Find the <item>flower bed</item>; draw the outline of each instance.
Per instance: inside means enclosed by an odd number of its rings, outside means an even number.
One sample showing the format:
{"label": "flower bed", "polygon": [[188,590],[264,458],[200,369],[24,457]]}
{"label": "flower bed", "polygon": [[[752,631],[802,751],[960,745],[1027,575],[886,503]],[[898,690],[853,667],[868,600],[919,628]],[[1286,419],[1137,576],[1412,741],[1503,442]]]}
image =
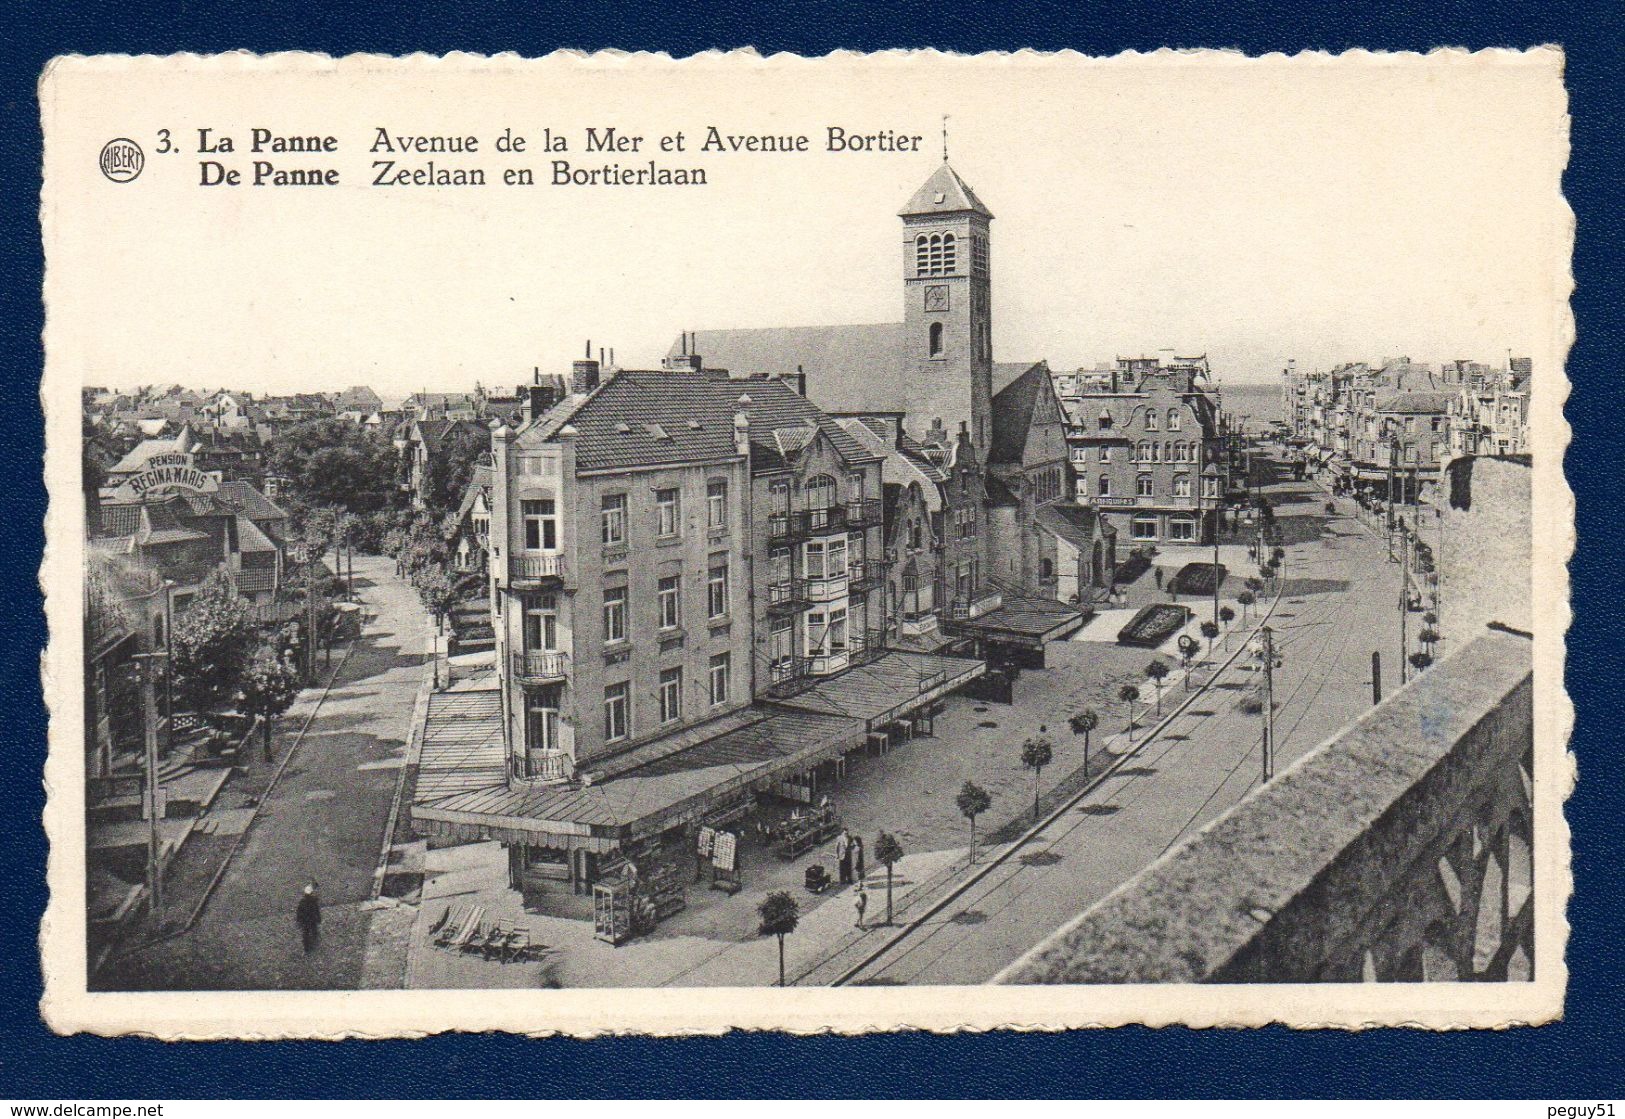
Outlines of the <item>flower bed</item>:
{"label": "flower bed", "polygon": [[1213,595],[1216,585],[1221,585],[1228,571],[1223,564],[1215,564],[1204,562],[1194,562],[1183,566],[1171,581],[1171,588],[1176,593],[1202,596]]}
{"label": "flower bed", "polygon": [[1156,648],[1187,623],[1192,613],[1186,607],[1165,603],[1154,603],[1141,608],[1119,633],[1117,639],[1120,644],[1150,648]]}

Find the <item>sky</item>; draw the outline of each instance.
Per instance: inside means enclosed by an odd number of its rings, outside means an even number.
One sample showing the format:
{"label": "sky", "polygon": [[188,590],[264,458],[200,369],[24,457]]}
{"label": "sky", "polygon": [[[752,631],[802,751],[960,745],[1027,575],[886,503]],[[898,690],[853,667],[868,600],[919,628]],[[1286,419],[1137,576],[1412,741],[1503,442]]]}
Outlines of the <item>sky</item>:
{"label": "sky", "polygon": [[[369,383],[384,395],[519,383],[535,368],[563,372],[586,345],[614,347],[621,366],[653,366],[682,329],[900,321],[903,236],[896,212],[940,162],[945,114],[951,162],[991,209],[995,359],[1048,361],[1057,370],[1163,349],[1207,354],[1225,382],[1269,381],[1290,357],[1305,368],[1402,355],[1423,362],[1549,352],[1566,283],[1566,215],[1556,189],[1566,150],[1565,105],[1555,64],[1516,58],[1264,58],[1183,55],[1146,58],[698,60],[550,58],[516,71],[469,59],[414,73],[372,59],[294,66],[209,63],[62,70],[46,86],[47,364],[83,383],[122,387],[161,381],[279,393]],[[246,172],[253,158],[341,170],[337,188],[199,187],[198,127],[247,145],[250,128],[338,137],[336,155],[223,157]],[[401,165],[483,166],[498,185],[466,190],[370,187],[376,132],[480,135],[479,156],[401,156]],[[531,165],[545,184],[552,160],[704,168],[704,187],[503,187],[502,168]],[[807,134],[808,153],[694,153],[707,124],[726,134]],[[136,137],[148,154],[140,179],[113,185],[96,172],[96,153],[109,136]],[[829,126],[923,137],[919,152],[824,152]],[[584,128],[612,126],[645,139],[638,154],[588,155],[579,149]],[[497,155],[491,145],[506,127],[530,139],[530,153]],[[543,127],[572,142],[564,155],[537,152]],[[661,154],[658,138],[682,130],[690,151]],[[159,155],[161,127],[182,150]]]}

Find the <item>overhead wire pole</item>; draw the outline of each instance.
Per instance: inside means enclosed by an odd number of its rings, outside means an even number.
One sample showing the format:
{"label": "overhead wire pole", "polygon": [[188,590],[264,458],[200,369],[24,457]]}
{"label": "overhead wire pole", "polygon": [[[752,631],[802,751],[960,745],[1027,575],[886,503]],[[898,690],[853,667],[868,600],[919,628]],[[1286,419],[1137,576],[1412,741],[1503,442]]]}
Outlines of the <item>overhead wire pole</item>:
{"label": "overhead wire pole", "polygon": [[147,865],[146,872],[149,894],[149,913],[154,916],[163,908],[163,897],[159,819],[161,812],[158,775],[158,744],[157,705],[154,672],[156,660],[167,654],[151,652],[136,654],[134,658],[140,663],[144,734],[145,780],[145,810],[148,821]]}
{"label": "overhead wire pole", "polygon": [[1262,748],[1262,783],[1267,783],[1273,778],[1275,745],[1273,711],[1273,670],[1275,663],[1273,632],[1270,626],[1264,625],[1261,629],[1264,681],[1263,707],[1264,725]]}

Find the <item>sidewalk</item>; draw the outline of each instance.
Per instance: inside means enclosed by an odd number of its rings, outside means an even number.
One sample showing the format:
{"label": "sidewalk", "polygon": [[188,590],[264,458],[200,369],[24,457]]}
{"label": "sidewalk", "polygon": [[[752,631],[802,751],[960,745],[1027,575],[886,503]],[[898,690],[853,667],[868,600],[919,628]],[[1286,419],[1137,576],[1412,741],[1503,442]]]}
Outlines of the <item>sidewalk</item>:
{"label": "sidewalk", "polygon": [[[425,661],[421,638],[426,626],[415,591],[393,576],[391,560],[368,557],[356,561],[357,590],[374,617],[346,658],[335,657],[334,679],[328,692],[306,691],[280,723],[275,742],[281,777],[272,786],[270,768],[257,761],[245,776],[257,778],[222,797],[207,817],[214,825],[172,887],[172,897],[196,897],[218,870],[223,850],[237,849],[193,928],[118,956],[98,978],[98,986],[117,989],[352,989],[358,985],[365,955],[374,875],[407,739],[411,709]],[[320,882],[324,916],[321,945],[308,957],[301,951],[291,912],[303,882],[313,878]]]}

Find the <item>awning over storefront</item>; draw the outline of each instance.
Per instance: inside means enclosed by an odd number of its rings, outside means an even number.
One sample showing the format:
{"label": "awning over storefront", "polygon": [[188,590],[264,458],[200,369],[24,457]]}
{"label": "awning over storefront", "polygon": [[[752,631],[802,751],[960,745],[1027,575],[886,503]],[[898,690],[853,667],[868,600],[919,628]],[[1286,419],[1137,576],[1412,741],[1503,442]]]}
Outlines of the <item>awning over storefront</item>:
{"label": "awning over storefront", "polygon": [[1089,613],[1053,600],[1017,595],[1005,590],[1002,606],[973,618],[958,619],[949,623],[954,630],[969,633],[986,640],[1037,649],[1046,643],[1064,638],[1082,627],[1089,618]]}
{"label": "awning over storefront", "polygon": [[466,840],[486,839],[558,848],[609,851],[625,841],[659,833],[699,818],[737,793],[766,786],[781,776],[802,771],[865,745],[868,728],[860,719],[795,710],[773,710],[763,717],[594,784],[510,785],[503,782],[413,805],[413,823],[421,832]]}
{"label": "awning over storefront", "polygon": [[820,714],[841,714],[861,721],[871,730],[911,714],[986,672],[985,661],[889,649],[884,655],[867,664],[828,678],[791,697],[773,702],[773,706]]}

